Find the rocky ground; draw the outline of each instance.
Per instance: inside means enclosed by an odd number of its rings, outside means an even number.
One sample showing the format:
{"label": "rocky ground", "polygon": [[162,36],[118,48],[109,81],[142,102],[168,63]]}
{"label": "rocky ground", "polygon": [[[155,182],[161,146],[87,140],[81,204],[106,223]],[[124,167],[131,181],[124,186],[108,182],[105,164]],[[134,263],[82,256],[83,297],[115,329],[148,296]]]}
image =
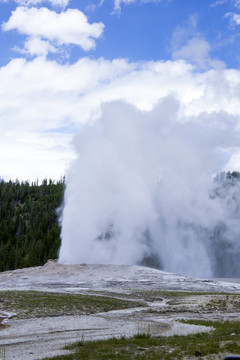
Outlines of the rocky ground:
{"label": "rocky ground", "polygon": [[[178,319],[208,319],[213,320],[240,319],[239,312],[240,284],[238,280],[218,281],[203,279],[197,279],[143,267],[126,265],[62,265],[55,262],[50,262],[42,267],[24,269],[0,273],[0,317],[2,321],[0,328],[0,358],[21,360],[25,359],[33,360],[68,352],[61,349],[67,344],[83,339],[87,340],[102,339],[117,336],[131,336],[140,332],[149,332],[154,335],[169,336],[175,334],[186,334],[211,330],[207,327],[180,323]],[[26,318],[12,311],[6,311],[3,299],[1,304],[1,291],[16,290],[27,291],[31,290],[72,294],[87,294],[93,296],[105,296],[116,299],[123,299],[134,302],[131,308],[96,312],[88,314],[67,314],[58,310],[57,316],[34,316]],[[136,307],[136,301],[141,305]]]}

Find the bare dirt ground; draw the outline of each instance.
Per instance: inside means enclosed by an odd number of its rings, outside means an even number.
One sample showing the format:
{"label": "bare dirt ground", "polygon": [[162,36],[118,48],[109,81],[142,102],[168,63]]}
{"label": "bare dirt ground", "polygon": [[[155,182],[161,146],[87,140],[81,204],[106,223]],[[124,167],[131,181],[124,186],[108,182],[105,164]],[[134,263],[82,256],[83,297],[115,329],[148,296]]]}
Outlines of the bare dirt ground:
{"label": "bare dirt ground", "polygon": [[[140,332],[149,332],[154,335],[170,336],[176,334],[186,334],[205,331],[210,331],[207,327],[180,323],[178,319],[207,319],[212,320],[239,319],[240,316],[236,302],[236,294],[240,294],[240,284],[237,279],[228,282],[198,279],[164,272],[157,270],[138,266],[118,265],[61,265],[54,262],[50,262],[42,267],[24,269],[0,273],[0,290],[32,290],[53,292],[101,295],[116,298],[141,301],[144,306],[121,310],[117,310],[86,315],[47,317],[49,316],[26,319],[18,318],[17,314],[6,313],[0,310],[0,318],[5,326],[0,327],[0,348],[5,350],[5,359],[31,360],[42,359],[47,356],[52,356],[68,352],[61,349],[66,345],[83,339],[88,340],[102,339],[117,336],[131,336]],[[177,296],[180,291],[190,291],[186,296]],[[174,291],[174,296],[168,290]]]}

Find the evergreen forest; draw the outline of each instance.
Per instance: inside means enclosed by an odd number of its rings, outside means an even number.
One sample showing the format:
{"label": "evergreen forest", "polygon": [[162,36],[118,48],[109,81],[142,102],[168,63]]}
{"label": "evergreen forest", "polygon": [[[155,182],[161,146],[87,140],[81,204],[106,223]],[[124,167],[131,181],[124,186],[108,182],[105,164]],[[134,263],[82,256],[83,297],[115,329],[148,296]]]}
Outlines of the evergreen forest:
{"label": "evergreen forest", "polygon": [[45,264],[48,259],[56,259],[60,245],[60,228],[58,220],[60,209],[63,200],[64,186],[64,178],[56,182],[45,179],[40,185],[37,181],[33,183],[25,182],[0,180],[0,271],[10,270],[27,267],[38,266]]}

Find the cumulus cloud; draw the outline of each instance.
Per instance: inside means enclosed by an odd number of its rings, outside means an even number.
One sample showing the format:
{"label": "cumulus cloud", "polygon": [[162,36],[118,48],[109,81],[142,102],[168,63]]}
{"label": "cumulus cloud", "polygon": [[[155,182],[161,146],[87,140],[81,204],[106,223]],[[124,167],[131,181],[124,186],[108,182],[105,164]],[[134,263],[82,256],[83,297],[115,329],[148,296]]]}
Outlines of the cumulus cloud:
{"label": "cumulus cloud", "polygon": [[[1,154],[1,172],[13,178],[20,176],[16,167],[10,167],[14,162],[17,154],[22,154],[17,164],[22,166],[21,174],[23,178],[30,177],[33,171],[46,175],[46,169],[51,177],[64,172],[68,162],[75,156],[71,146],[71,140],[82,124],[87,122],[91,117],[92,121],[101,115],[101,103],[121,100],[131,104],[144,111],[150,111],[159,100],[171,94],[175,94],[179,102],[179,115],[194,119],[200,112],[218,113],[223,110],[235,116],[239,116],[240,110],[239,94],[240,82],[240,74],[239,70],[223,69],[213,69],[199,73],[188,63],[181,60],[132,63],[122,59],[108,61],[103,59],[93,60],[83,58],[73,64],[60,64],[42,57],[38,57],[31,61],[20,58],[12,60],[5,66],[0,68],[0,129],[2,149]],[[35,167],[31,158],[36,150],[39,155],[39,163]],[[236,161],[232,161],[230,170],[239,168],[236,155]],[[38,146],[31,143],[30,139],[37,139]],[[3,160],[6,152],[12,160]],[[52,163],[48,166],[44,159]],[[54,164],[54,158],[59,159]]]}
{"label": "cumulus cloud", "polygon": [[57,49],[47,41],[40,39],[42,38],[35,37],[31,37],[26,41],[24,45],[24,49],[22,49],[18,47],[14,47],[13,49],[18,52],[25,54],[28,54],[32,56],[47,56],[48,52],[55,53],[57,52]]}
{"label": "cumulus cloud", "polygon": [[0,150],[1,178],[8,179],[36,180],[37,178],[41,180],[45,178],[60,179],[60,177],[65,175],[66,172],[71,160],[74,159],[74,154],[69,145],[71,138],[70,134],[62,136],[61,132],[38,132],[32,130],[27,127],[24,129],[19,129],[20,125],[10,131],[3,128],[0,134],[1,137]]}
{"label": "cumulus cloud", "polygon": [[32,37],[52,42],[57,45],[72,44],[82,47],[86,51],[93,49],[95,46],[95,39],[99,38],[103,32],[104,26],[102,23],[96,23],[90,24],[86,16],[80,11],[76,9],[69,9],[63,12],[59,13],[50,10],[46,8],[36,8],[18,7],[12,14],[9,20],[2,25],[3,31],[17,30],[20,33],[32,38]]}

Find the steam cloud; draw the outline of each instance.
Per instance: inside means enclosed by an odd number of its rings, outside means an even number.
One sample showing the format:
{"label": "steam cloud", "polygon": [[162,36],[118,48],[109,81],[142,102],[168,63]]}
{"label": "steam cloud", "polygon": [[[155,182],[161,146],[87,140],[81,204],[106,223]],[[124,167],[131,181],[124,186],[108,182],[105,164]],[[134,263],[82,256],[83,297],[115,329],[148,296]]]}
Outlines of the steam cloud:
{"label": "steam cloud", "polygon": [[240,229],[239,215],[240,203],[240,195],[239,186],[222,186],[212,182],[213,174],[224,167],[240,142],[239,131],[236,117],[225,112],[213,113],[202,113],[195,117],[181,117],[177,100],[172,96],[162,100],[149,112],[141,111],[129,104],[118,102],[103,105],[101,118],[94,122],[83,125],[74,142],[78,157],[71,165],[67,178],[62,224],[62,242],[59,258],[60,263],[101,263],[146,264],[170,271],[203,277],[212,276],[235,276],[240,273],[239,257],[240,253],[239,239]]}

